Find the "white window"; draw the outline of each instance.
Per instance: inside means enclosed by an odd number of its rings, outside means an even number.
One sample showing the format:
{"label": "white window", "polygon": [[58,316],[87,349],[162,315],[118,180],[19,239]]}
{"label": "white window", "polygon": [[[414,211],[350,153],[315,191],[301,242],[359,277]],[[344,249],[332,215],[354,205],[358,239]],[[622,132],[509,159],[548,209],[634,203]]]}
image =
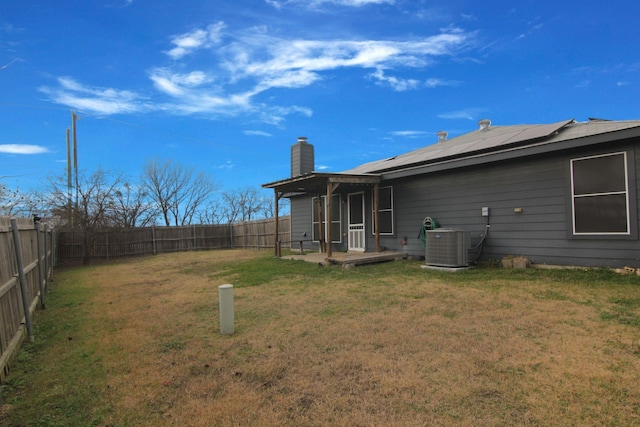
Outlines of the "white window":
{"label": "white window", "polygon": [[[394,204],[393,195],[393,188],[389,186],[379,188],[378,210],[379,230],[380,235],[394,235],[394,215],[393,208]],[[375,234],[375,212],[372,208],[372,233]]]}
{"label": "white window", "polygon": [[626,152],[619,152],[610,154],[572,159],[571,166],[572,199],[573,219],[573,235],[630,235],[630,225],[629,200],[627,158]]}
{"label": "white window", "polygon": [[[319,241],[319,222],[318,218],[322,218],[322,229],[324,233],[324,240],[327,241],[327,221],[326,196],[322,196],[320,210],[321,208],[320,217],[318,214],[317,197],[312,197],[312,237],[313,241]],[[333,243],[341,243],[342,239],[341,214],[341,202],[339,193],[332,195],[332,202],[331,206],[332,210],[331,215],[331,237]]]}

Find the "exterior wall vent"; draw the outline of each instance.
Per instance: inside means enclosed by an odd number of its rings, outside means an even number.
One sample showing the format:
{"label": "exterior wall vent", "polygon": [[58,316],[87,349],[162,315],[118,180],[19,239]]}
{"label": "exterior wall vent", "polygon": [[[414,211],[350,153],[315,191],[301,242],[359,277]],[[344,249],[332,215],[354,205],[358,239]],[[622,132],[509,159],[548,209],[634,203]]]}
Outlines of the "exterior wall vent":
{"label": "exterior wall vent", "polygon": [[315,169],[314,150],[314,146],[308,143],[307,137],[301,136],[297,139],[297,143],[291,146],[291,177],[295,177],[311,173]]}
{"label": "exterior wall vent", "polygon": [[426,231],[425,247],[425,258],[426,264],[430,266],[449,267],[468,267],[468,257],[469,239],[467,234],[463,230],[439,228],[438,229]]}

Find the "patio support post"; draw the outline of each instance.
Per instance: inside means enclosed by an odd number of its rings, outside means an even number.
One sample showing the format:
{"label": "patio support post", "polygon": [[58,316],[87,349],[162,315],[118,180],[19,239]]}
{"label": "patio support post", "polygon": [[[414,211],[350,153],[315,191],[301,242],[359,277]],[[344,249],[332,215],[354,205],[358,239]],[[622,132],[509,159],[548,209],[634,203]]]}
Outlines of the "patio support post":
{"label": "patio support post", "polygon": [[327,208],[326,206],[327,214],[327,226],[326,224],[327,230],[327,258],[332,257],[332,238],[331,234],[332,224],[332,220],[331,216],[332,212],[332,192],[333,188],[332,183],[328,182],[327,187]]}
{"label": "patio support post", "polygon": [[321,253],[325,253],[324,238],[323,224],[322,211],[322,201],[321,203],[322,198],[319,193],[316,198],[317,203],[316,204],[317,213],[318,221],[318,239]]}
{"label": "patio support post", "polygon": [[278,211],[279,199],[278,190],[274,189],[275,206],[274,207],[275,217],[274,248],[276,258],[281,256],[279,244],[279,209]]}
{"label": "patio support post", "polygon": [[331,233],[332,229],[332,195],[335,189],[337,189],[340,183],[333,183],[329,180],[327,184],[327,219],[326,223],[327,231],[327,257],[332,257],[332,237]]}
{"label": "patio support post", "polygon": [[379,224],[379,184],[375,182],[374,187],[374,224],[375,236],[376,252],[380,252],[380,247]]}

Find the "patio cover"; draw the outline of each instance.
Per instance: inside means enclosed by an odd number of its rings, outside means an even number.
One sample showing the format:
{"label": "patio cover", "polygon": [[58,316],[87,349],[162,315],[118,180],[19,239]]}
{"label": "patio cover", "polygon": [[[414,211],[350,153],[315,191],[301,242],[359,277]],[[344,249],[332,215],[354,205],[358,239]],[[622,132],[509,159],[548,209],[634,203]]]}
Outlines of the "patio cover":
{"label": "patio cover", "polygon": [[[278,238],[279,234],[278,223],[279,215],[278,208],[279,200],[283,197],[290,197],[299,195],[312,194],[318,195],[327,194],[326,223],[331,225],[331,204],[333,192],[341,185],[355,186],[364,185],[374,185],[374,225],[376,245],[376,252],[380,251],[378,220],[378,198],[380,175],[376,174],[321,173],[316,171],[307,174],[265,184],[261,187],[274,189],[275,199],[275,248],[276,256],[280,256],[279,242]],[[332,257],[331,232],[331,227],[328,226],[326,252],[328,257]],[[319,231],[318,236],[323,236],[323,221],[319,214]],[[323,250],[323,241],[321,241],[321,250]],[[317,209],[321,209],[319,201]]]}

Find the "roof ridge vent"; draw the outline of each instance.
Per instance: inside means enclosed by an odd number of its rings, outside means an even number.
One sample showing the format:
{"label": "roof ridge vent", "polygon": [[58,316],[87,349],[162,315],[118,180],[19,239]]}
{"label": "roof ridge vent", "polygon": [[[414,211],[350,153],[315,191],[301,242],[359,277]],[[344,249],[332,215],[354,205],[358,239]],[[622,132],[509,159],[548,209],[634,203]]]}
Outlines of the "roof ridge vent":
{"label": "roof ridge vent", "polygon": [[480,130],[483,130],[489,128],[491,125],[491,120],[489,119],[482,119],[478,121],[478,123]]}
{"label": "roof ridge vent", "polygon": [[446,141],[448,136],[448,132],[443,130],[437,132],[438,141],[440,142],[442,141]]}

